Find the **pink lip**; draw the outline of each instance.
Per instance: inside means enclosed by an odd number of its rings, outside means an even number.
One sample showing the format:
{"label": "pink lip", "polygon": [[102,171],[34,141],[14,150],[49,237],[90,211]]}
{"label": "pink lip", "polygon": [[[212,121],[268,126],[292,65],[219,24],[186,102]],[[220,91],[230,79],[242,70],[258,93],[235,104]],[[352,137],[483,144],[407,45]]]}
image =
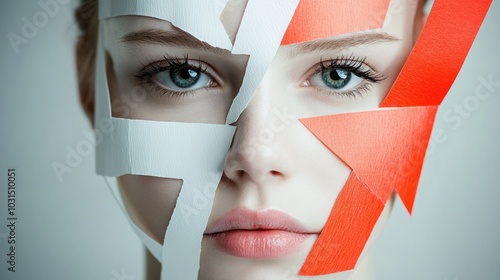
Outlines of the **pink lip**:
{"label": "pink lip", "polygon": [[221,250],[229,254],[237,257],[257,259],[274,258],[279,258],[297,252],[304,240],[314,234],[307,231],[308,230],[292,217],[280,211],[274,210],[254,211],[244,208],[238,208],[226,214],[217,220],[208,227],[205,232],[205,236],[214,240],[217,247]]}

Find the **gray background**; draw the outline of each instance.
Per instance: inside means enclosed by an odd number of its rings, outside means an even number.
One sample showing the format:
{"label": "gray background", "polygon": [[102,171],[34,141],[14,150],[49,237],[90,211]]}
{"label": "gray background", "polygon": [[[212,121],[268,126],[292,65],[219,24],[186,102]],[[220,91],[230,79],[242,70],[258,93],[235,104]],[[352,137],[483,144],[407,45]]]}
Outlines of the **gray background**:
{"label": "gray background", "polygon": [[[0,5],[0,115],[0,279],[142,279],[144,271],[143,250],[139,240],[133,233],[114,201],[103,180],[94,174],[94,154],[84,156],[80,164],[60,182],[51,168],[52,161],[64,162],[68,147],[74,148],[86,139],[82,131],[90,131],[90,127],[78,104],[74,60],[74,42],[77,32],[71,13],[77,2],[60,5],[60,10],[25,44],[19,46],[19,53],[15,52],[6,36],[10,32],[21,34],[22,17],[30,18],[41,9],[36,1],[3,1]],[[475,88],[481,84],[480,77],[500,82],[500,0],[494,2],[455,84],[440,108],[435,127],[441,131],[442,139],[427,156],[412,217],[407,214],[399,201],[386,229],[377,245],[376,258],[377,279],[427,279],[431,280],[500,279],[500,86],[494,87],[490,97],[481,101],[461,119],[460,126],[446,119],[444,114],[458,105],[473,102]],[[9,167],[17,168],[17,273],[7,272],[6,213],[6,174]]]}

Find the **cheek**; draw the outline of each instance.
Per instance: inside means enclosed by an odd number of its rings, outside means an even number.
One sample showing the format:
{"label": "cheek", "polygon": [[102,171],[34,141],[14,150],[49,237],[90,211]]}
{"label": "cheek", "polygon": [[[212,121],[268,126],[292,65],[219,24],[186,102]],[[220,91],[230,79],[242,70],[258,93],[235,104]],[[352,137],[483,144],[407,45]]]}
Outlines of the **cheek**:
{"label": "cheek", "polygon": [[120,188],[120,192],[127,210],[134,222],[147,234],[162,245],[166,228],[173,212],[178,195],[183,181],[179,179],[168,179],[145,176],[133,175],[124,175],[117,178]]}
{"label": "cheek", "polygon": [[295,161],[300,162],[297,172],[299,175],[300,182],[294,191],[301,205],[308,209],[296,214],[300,217],[304,213],[303,219],[309,221],[316,228],[321,229],[325,223],[331,211],[337,197],[344,185],[351,172],[350,168],[304,127],[301,127],[301,133],[296,133],[297,143],[306,148],[294,148],[297,152]]}

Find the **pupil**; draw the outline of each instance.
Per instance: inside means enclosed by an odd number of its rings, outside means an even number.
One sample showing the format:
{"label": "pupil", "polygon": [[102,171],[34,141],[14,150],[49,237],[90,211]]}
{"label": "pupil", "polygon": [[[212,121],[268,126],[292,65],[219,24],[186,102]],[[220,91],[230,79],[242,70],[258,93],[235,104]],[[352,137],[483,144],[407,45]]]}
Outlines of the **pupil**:
{"label": "pupil", "polygon": [[329,87],[335,89],[341,89],[347,85],[350,80],[351,76],[351,72],[345,69],[339,68],[335,68],[331,69],[324,69],[322,75],[324,83]]}
{"label": "pupil", "polygon": [[195,78],[197,75],[196,71],[193,70],[186,67],[184,67],[180,69],[179,74],[182,79],[186,79]]}
{"label": "pupil", "polygon": [[173,69],[170,70],[170,76],[171,80],[177,87],[182,88],[189,88],[195,85],[198,81],[200,77],[200,73],[198,70],[194,70],[192,69],[188,66],[183,66],[181,67],[177,67]]}
{"label": "pupil", "polygon": [[330,73],[330,77],[332,80],[336,80],[345,79],[347,78],[347,74],[345,70],[337,69],[335,71],[331,71]]}

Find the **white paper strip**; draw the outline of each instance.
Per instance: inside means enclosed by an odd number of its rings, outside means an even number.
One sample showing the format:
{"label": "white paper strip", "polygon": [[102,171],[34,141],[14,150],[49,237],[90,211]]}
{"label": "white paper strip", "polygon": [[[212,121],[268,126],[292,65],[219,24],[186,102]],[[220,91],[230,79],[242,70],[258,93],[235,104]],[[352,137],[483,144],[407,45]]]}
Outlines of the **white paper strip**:
{"label": "white paper strip", "polygon": [[[159,253],[157,243],[140,230],[127,215],[129,221],[151,253],[162,263],[162,279],[197,279],[201,249],[201,243],[213,202],[214,193],[222,174],[222,165],[236,127],[225,125],[180,123],[122,119],[111,117],[109,93],[105,72],[104,49],[102,43],[102,29],[100,35],[97,58],[96,95],[96,123],[110,122],[109,131],[103,132],[102,142],[96,147],[96,173],[107,176],[117,176],[125,174],[131,174],[183,179],[183,184],[169,225],[165,235],[164,245]],[[181,274],[183,278],[175,278]],[[200,195],[203,199],[200,205]]]}
{"label": "white paper strip", "polygon": [[[105,68],[104,49],[102,42],[102,30],[99,31],[96,78],[96,124],[108,121],[109,131],[103,133],[103,139],[96,149],[97,159],[96,169],[99,174],[107,176],[119,176],[125,174],[131,174],[183,179],[183,183],[176,205],[165,235],[164,243],[162,247],[143,232],[128,218],[134,229],[154,256],[162,262],[162,279],[197,279],[200,262],[201,243],[213,202],[214,194],[222,173],[222,166],[236,127],[225,125],[166,122],[112,118],[111,106]],[[133,1],[101,0],[99,8],[99,19],[127,15],[141,15],[165,20],[213,46],[231,50],[235,54],[249,54],[250,56],[242,86],[230,109],[226,123],[234,122],[248,104],[278,49],[281,39],[294,12],[299,0],[259,1],[249,1],[246,8],[233,48],[220,20],[221,6],[219,1],[194,0],[182,1],[167,0],[159,1],[137,0]]]}
{"label": "white paper strip", "polygon": [[282,38],[300,0],[250,1],[249,1],[246,7],[245,12],[238,31],[232,53],[235,54],[248,54],[250,55],[242,85],[238,94],[233,101],[226,120],[227,124],[234,123],[247,106],[274,57],[280,45]]}
{"label": "white paper strip", "polygon": [[175,26],[189,33],[202,41],[204,41],[215,47],[231,50],[232,45],[220,20],[220,5],[219,1],[196,0],[134,0],[99,0],[99,18],[102,19],[119,16],[128,15],[138,15],[152,17],[171,22]]}

